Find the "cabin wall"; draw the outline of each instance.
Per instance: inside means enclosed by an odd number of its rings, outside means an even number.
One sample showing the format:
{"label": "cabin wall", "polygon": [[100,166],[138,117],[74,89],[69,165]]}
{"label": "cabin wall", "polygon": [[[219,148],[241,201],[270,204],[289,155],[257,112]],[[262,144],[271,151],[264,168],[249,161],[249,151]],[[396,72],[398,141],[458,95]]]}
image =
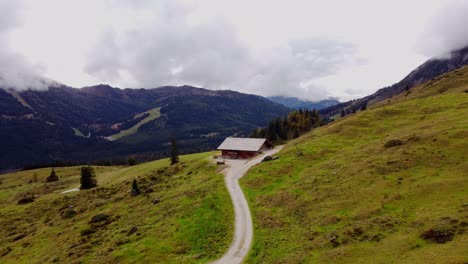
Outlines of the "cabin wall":
{"label": "cabin wall", "polygon": [[258,156],[258,152],[246,151],[227,150],[222,150],[222,156],[223,158],[236,159],[248,159],[256,156],[257,154]]}

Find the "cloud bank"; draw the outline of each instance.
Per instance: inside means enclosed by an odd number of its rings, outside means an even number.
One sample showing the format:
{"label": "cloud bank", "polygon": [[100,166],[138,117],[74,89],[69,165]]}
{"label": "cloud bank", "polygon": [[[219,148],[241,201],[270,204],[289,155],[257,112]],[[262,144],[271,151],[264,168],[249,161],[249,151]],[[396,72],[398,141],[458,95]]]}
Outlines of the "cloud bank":
{"label": "cloud bank", "polygon": [[2,0],[0,3],[0,88],[11,88],[19,90],[32,89],[46,89],[51,82],[41,77],[43,71],[41,66],[30,64],[24,56],[13,51],[10,46],[9,41],[9,32],[20,24],[20,13],[22,2],[13,0]]}
{"label": "cloud bank", "polygon": [[420,40],[419,45],[421,52],[425,55],[430,57],[434,56],[445,57],[452,51],[458,49],[468,46],[468,33],[467,29],[468,21],[468,1],[462,0],[456,0],[448,3],[436,12]]}
{"label": "cloud bank", "polygon": [[107,0],[103,1],[89,0],[72,1],[54,0],[1,0],[0,6],[0,86],[31,87],[43,87],[43,81],[36,76],[48,77],[78,88],[104,82],[116,87],[149,88],[165,85],[192,85],[213,89],[228,89],[267,96],[283,95],[315,100],[334,97],[346,100],[369,94],[380,88],[396,82],[430,57],[464,45],[468,34],[463,33],[467,20],[467,2],[459,0],[396,0],[392,1],[358,0],[353,1],[327,0],[294,0],[288,1],[250,0],[158,0]]}
{"label": "cloud bank", "polygon": [[174,85],[189,84],[214,89],[229,89],[265,95],[294,95],[300,97],[322,99],[330,96],[326,89],[312,85],[311,80],[333,74],[340,69],[356,62],[354,46],[350,43],[320,38],[312,38],[292,40],[285,44],[254,50],[239,39],[233,26],[218,17],[198,24],[190,21],[192,10],[186,6],[180,6],[175,3],[163,1],[160,5],[151,7],[159,15],[152,18],[146,25],[122,32],[114,28],[109,29],[101,35],[93,49],[89,52],[85,71],[99,80],[110,81],[132,87],[155,87],[165,85]]}

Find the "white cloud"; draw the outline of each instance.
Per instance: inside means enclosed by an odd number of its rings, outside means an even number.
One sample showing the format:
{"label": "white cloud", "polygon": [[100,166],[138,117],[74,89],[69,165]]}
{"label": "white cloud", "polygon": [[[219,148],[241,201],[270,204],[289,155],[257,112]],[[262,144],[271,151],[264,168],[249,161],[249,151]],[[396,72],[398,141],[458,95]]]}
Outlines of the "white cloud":
{"label": "white cloud", "polygon": [[354,45],[346,42],[317,37],[313,38],[293,39],[285,43],[277,42],[274,46],[257,49],[251,47],[239,37],[235,27],[215,15],[209,19],[205,15],[203,20],[196,18],[197,10],[189,8],[179,8],[175,3],[163,4],[151,7],[160,16],[155,16],[140,27],[124,31],[106,31],[99,39],[96,46],[88,54],[88,61],[85,68],[86,72],[102,81],[111,80],[130,87],[154,87],[165,85],[191,84],[214,89],[229,89],[265,95],[294,95],[299,97],[320,99],[328,97],[329,91],[310,85],[306,81],[334,74],[341,68],[352,65],[356,62]]}
{"label": "white cloud", "polygon": [[464,47],[468,45],[468,33],[467,29],[468,21],[468,1],[462,0],[456,0],[448,3],[435,13],[430,23],[426,28],[419,42],[419,46],[422,53],[428,56],[443,56],[448,55],[449,52]]}
{"label": "white cloud", "polygon": [[43,71],[41,66],[31,64],[24,56],[13,51],[9,45],[9,35],[12,29],[16,27],[20,24],[20,19],[21,1],[7,0],[2,0],[0,3],[0,87],[5,88],[26,89],[30,88],[37,89],[42,89],[46,88],[50,81],[40,77]]}
{"label": "white cloud", "polygon": [[[439,22],[432,17],[445,6],[458,0],[399,0],[389,1],[359,0],[351,1],[329,0],[293,0],[289,1],[249,0],[163,0],[159,1],[141,0],[88,0],[74,1],[52,0],[23,0],[24,7],[7,7],[0,10],[15,9],[13,13],[6,11],[0,19],[0,47],[8,46],[8,55],[23,54],[23,59],[14,61],[48,77],[76,87],[103,83],[123,87],[147,87],[187,84],[202,86],[213,89],[229,89],[264,95],[287,95],[310,99],[322,99],[330,96],[348,99],[368,94],[380,88],[398,81],[435,52],[454,43],[464,42],[464,38],[443,37],[445,33],[455,36],[466,19],[452,20],[464,11],[445,12]],[[427,44],[422,56],[419,43],[421,35]],[[11,0],[5,0],[1,3],[17,4]],[[44,65],[40,68],[29,65]]]}

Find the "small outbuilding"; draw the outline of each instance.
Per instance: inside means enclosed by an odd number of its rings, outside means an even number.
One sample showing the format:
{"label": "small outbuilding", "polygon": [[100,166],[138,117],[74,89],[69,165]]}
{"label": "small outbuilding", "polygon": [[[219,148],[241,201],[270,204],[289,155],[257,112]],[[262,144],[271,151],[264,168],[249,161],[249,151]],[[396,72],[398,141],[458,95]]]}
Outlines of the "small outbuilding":
{"label": "small outbuilding", "polygon": [[217,149],[222,151],[222,157],[232,159],[246,159],[254,157],[259,154],[263,151],[273,148],[273,146],[267,139],[263,138],[245,138],[227,137]]}

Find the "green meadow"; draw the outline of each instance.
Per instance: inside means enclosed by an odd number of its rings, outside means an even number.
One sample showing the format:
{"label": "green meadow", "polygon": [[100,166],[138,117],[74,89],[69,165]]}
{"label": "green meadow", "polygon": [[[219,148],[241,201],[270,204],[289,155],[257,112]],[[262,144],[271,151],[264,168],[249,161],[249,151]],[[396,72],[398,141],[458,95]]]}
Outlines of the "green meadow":
{"label": "green meadow", "polygon": [[287,144],[279,154],[279,159],[255,167],[240,181],[247,195],[254,219],[254,243],[246,263],[468,263],[468,235],[466,231],[468,224],[468,164],[467,160],[468,140],[468,66],[462,69],[441,76],[391,99],[374,105],[370,109],[347,116],[327,125],[314,130]]}
{"label": "green meadow", "polygon": [[[46,184],[45,179],[50,173],[50,168],[18,172],[0,176],[0,195],[0,263],[199,263],[203,263],[221,256],[231,243],[233,229],[233,211],[229,195],[224,185],[224,179],[210,159],[214,152],[204,153],[182,156],[179,164],[170,166],[168,159],[160,160],[129,167],[94,167],[97,176],[98,188],[61,194],[61,192],[79,186],[80,167],[55,168],[60,181]],[[142,194],[134,197],[130,195],[132,182],[136,178]],[[35,198],[34,202],[22,205],[17,204],[18,200],[32,194]]]}

